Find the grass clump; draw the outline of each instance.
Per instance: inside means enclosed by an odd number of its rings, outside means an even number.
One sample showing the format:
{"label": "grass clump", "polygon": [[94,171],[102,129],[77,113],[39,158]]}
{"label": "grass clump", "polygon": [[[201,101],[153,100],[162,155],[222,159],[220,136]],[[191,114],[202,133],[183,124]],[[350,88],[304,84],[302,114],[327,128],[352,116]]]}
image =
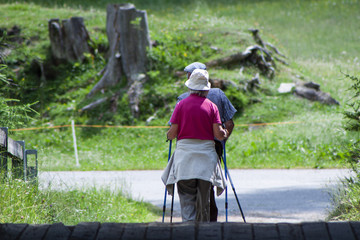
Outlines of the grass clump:
{"label": "grass clump", "polygon": [[40,224],[61,222],[67,225],[75,225],[80,222],[146,222],[155,221],[160,216],[160,210],[147,203],[134,201],[124,195],[120,191],[115,192],[108,189],[100,189],[92,188],[85,190],[80,190],[58,191],[49,189],[39,190],[37,186],[18,180],[5,180],[0,183],[0,195],[1,199],[0,206],[0,223],[17,223]]}

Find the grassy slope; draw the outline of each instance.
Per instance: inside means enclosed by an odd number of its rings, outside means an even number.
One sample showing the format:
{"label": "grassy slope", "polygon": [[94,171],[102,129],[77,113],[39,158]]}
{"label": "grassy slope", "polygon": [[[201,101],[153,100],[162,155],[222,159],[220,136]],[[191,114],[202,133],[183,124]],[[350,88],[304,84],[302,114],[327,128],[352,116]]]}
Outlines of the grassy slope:
{"label": "grassy slope", "polygon": [[[347,143],[353,136],[344,132],[341,128],[341,114],[347,100],[346,91],[350,83],[342,76],[341,72],[355,73],[359,65],[358,57],[360,50],[357,45],[359,30],[355,20],[360,9],[358,1],[245,1],[240,2],[224,1],[215,5],[209,1],[195,2],[187,6],[187,2],[175,4],[171,2],[155,6],[145,1],[134,1],[138,8],[148,10],[148,20],[152,36],[165,32],[170,36],[176,31],[191,36],[201,34],[203,40],[223,49],[223,55],[236,51],[243,50],[242,41],[251,41],[247,29],[251,27],[259,28],[264,40],[272,43],[287,55],[290,67],[283,67],[273,82],[262,78],[262,88],[267,90],[267,94],[259,92],[252,97],[260,99],[262,103],[251,105],[235,118],[236,128],[227,146],[228,161],[231,168],[341,167],[343,152],[341,145]],[[97,130],[84,128],[78,130],[78,143],[82,170],[103,169],[162,169],[166,163],[168,146],[165,142],[165,129],[140,130],[136,129]],[[85,10],[78,9],[76,0],[65,5],[58,0],[58,8],[49,6],[45,8],[34,5],[3,5],[0,12],[6,19],[6,28],[19,23],[30,35],[36,30],[40,35],[39,44],[49,44],[40,40],[47,38],[46,25],[49,18],[58,17],[62,19],[77,15],[84,16],[91,36],[103,37],[106,16],[105,11],[106,1],[90,3]],[[40,150],[41,170],[63,170],[76,169],[73,157],[72,140],[70,129],[60,131],[48,130],[18,133],[14,138],[24,138],[29,145]],[[321,85],[322,90],[330,93],[341,103],[340,107],[327,106],[302,100],[290,95],[282,96],[275,92],[281,82],[291,82],[293,74],[298,74]],[[275,125],[253,131],[240,125],[255,122],[277,122],[280,121],[300,121],[300,124],[282,125]],[[242,80],[238,73],[239,69],[227,70],[210,69],[210,74],[235,81]],[[82,98],[94,82],[77,93]],[[166,125],[166,118],[156,120],[155,124]],[[42,57],[41,47],[35,45],[35,49]]]}

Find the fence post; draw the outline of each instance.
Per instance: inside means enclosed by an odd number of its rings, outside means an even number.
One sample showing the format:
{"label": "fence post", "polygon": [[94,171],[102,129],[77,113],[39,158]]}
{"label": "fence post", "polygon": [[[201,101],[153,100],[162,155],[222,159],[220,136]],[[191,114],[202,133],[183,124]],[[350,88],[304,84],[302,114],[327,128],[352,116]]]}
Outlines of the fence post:
{"label": "fence post", "polygon": [[0,146],[0,172],[4,172],[4,176],[8,175],[7,174],[8,168],[7,154],[8,146],[8,128],[6,127],[2,127],[0,128],[5,134],[4,138],[2,138],[2,142],[0,143],[3,147]]}
{"label": "fence post", "polygon": [[[33,149],[29,150],[25,150],[25,154],[24,158],[26,162],[26,176],[28,181],[30,181],[30,180],[34,182],[34,181],[36,182],[37,181],[38,171],[37,151],[36,149]],[[35,165],[33,166],[29,166],[28,155],[31,155],[29,154],[35,155]]]}
{"label": "fence post", "polygon": [[75,154],[76,166],[78,167],[80,166],[78,156],[77,145],[76,140],[75,127],[74,120],[71,121],[72,129],[73,141]]}
{"label": "fence post", "polygon": [[[26,167],[27,165],[25,155],[25,141],[23,140],[19,140],[21,141],[15,141],[18,143],[22,146],[23,159],[21,159],[20,158],[20,163],[19,166],[16,158],[13,158],[12,163],[12,171],[16,172],[15,173],[15,177],[18,178],[20,178],[24,180],[25,181],[27,180]],[[23,174],[21,174],[21,168],[20,164],[22,163],[22,169]],[[23,175],[22,177],[20,176]],[[22,162],[21,161],[22,160]]]}

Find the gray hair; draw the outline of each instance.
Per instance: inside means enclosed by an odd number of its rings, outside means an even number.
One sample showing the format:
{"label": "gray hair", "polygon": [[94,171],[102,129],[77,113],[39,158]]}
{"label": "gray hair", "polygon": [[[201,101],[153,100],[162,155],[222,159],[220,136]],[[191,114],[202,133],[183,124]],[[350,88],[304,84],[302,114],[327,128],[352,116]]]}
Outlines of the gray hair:
{"label": "gray hair", "polygon": [[189,93],[191,94],[195,94],[201,97],[206,97],[207,96],[207,92],[209,91],[199,90],[193,90],[189,89]]}

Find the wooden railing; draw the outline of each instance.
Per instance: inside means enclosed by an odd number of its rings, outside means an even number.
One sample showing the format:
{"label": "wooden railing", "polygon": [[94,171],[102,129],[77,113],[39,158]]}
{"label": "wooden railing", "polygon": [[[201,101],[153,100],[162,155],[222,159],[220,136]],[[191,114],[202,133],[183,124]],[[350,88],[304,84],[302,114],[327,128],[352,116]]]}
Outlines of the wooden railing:
{"label": "wooden railing", "polygon": [[[25,148],[25,141],[16,141],[10,138],[8,132],[8,128],[2,127],[0,129],[0,172],[7,176],[11,175],[12,178],[22,179],[26,181],[37,179],[38,171],[37,150]],[[34,155],[35,159],[33,162],[32,166],[30,166],[29,161],[29,155]]]}
{"label": "wooden railing", "polygon": [[66,226],[62,223],[48,224],[12,224],[10,223],[0,224],[0,239],[45,240],[61,239],[66,240],[109,240],[113,239],[134,240],[206,240],[212,239],[221,240],[230,240],[234,239],[249,240],[353,240],[357,240],[360,236],[360,222],[324,222],[286,223],[225,223],[156,223],[110,223],[88,222],[86,223],[80,223],[75,226]]}

